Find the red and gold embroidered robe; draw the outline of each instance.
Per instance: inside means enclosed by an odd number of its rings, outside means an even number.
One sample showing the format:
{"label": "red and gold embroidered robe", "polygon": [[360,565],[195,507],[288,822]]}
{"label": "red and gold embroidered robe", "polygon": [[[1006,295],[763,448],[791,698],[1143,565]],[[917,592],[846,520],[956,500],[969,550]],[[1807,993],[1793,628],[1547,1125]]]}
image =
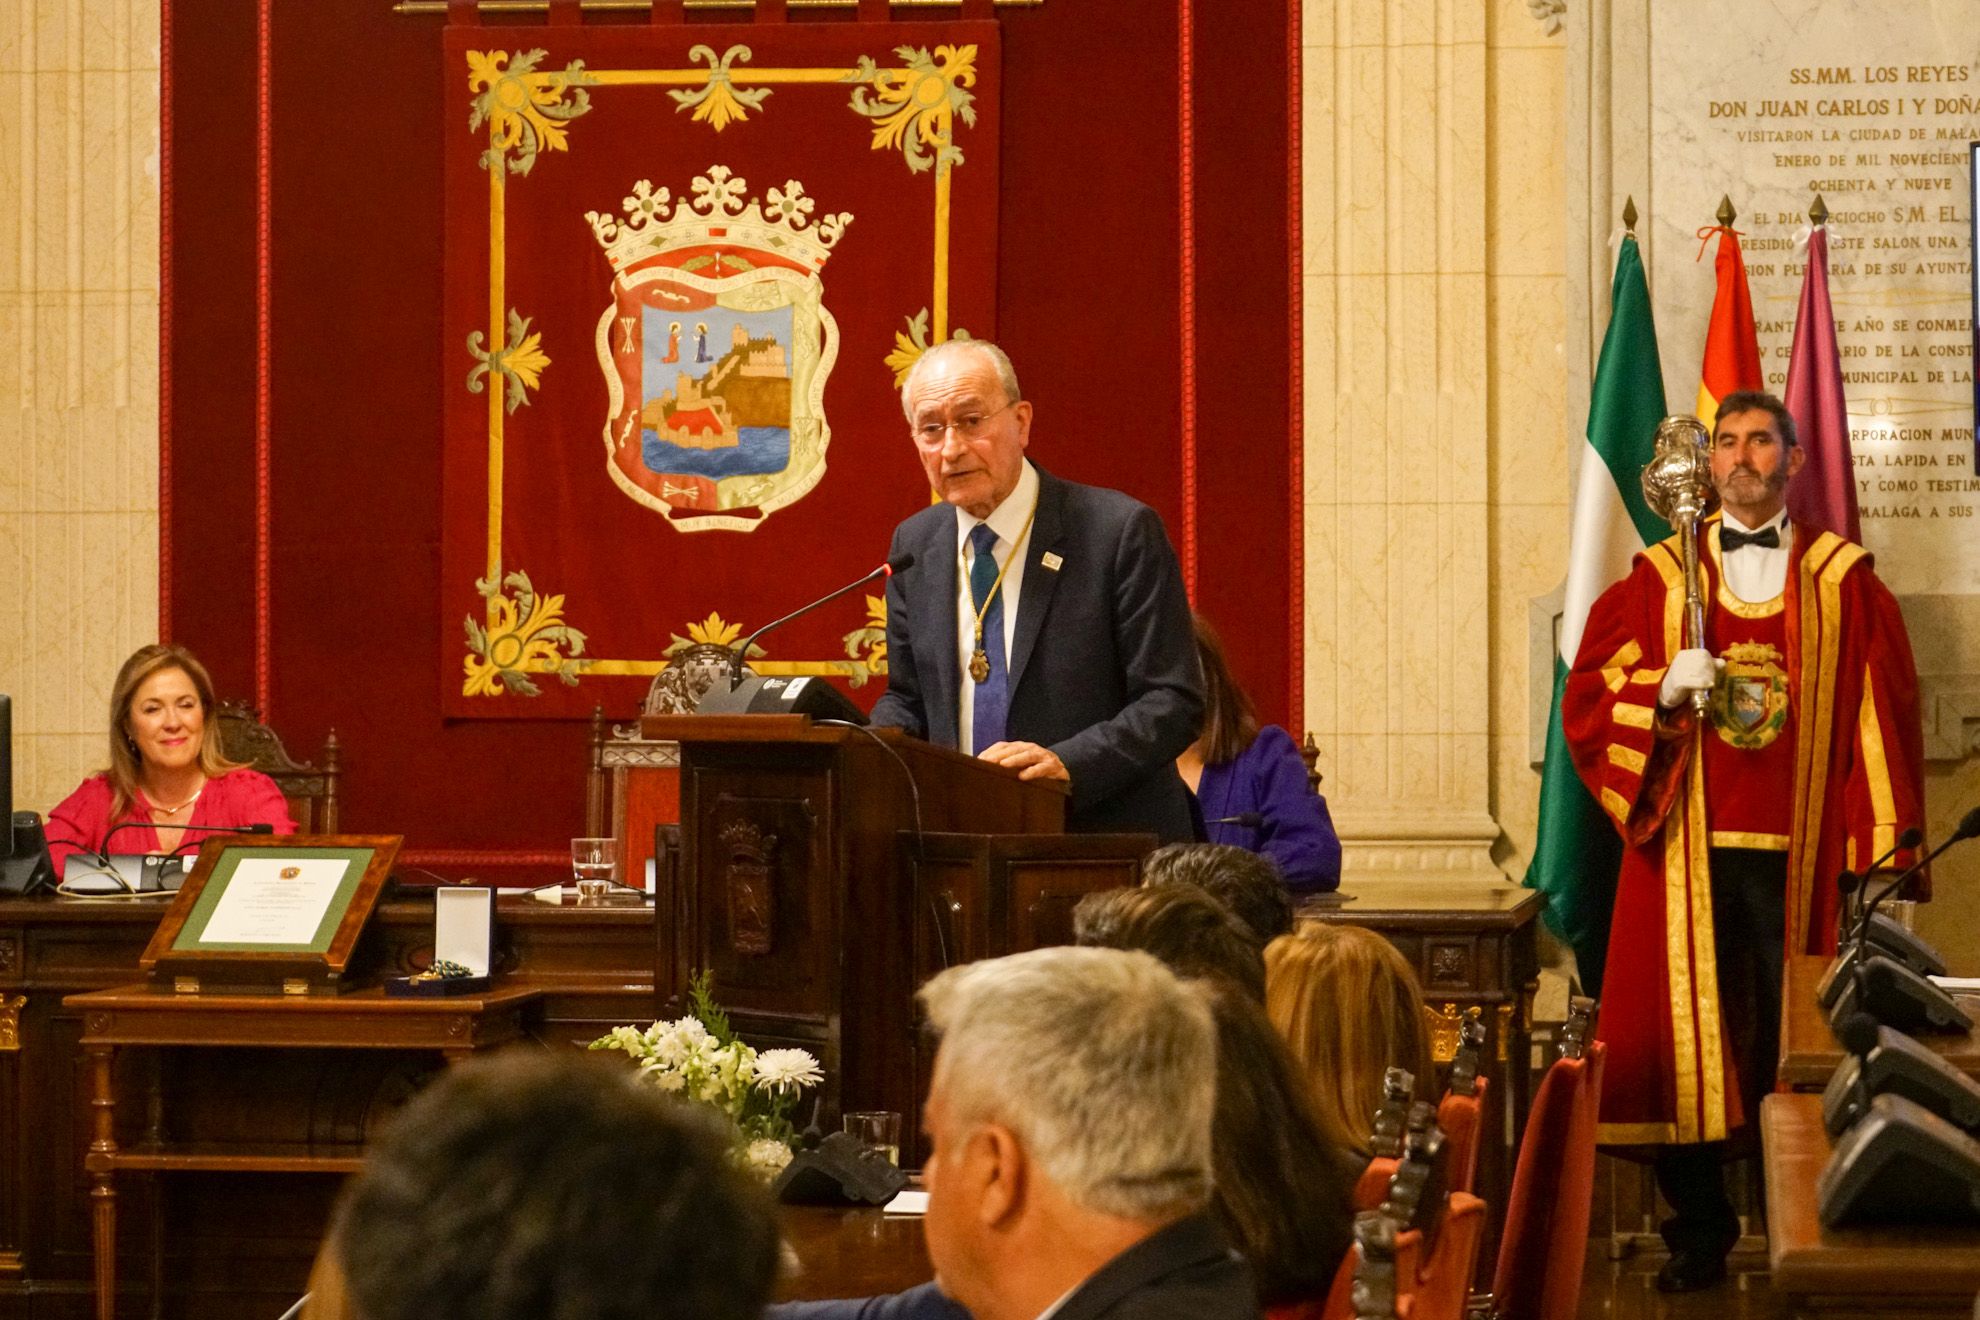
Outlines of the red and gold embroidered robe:
{"label": "red and gold embroidered robe", "polygon": [[[1604,978],[1599,1034],[1609,1044],[1599,1138],[1606,1144],[1687,1143],[1722,1139],[1746,1121],[1721,1019],[1716,973],[1709,859],[1715,801],[1734,802],[1742,786],[1707,782],[1701,738],[1714,735],[1686,709],[1660,720],[1657,697],[1668,660],[1681,648],[1684,590],[1681,551],[1675,535],[1637,555],[1629,575],[1603,593],[1592,609],[1563,699],[1563,726],[1578,773],[1625,838]],[[1876,577],[1863,547],[1809,526],[1794,523],[1784,605],[1789,730],[1793,747],[1792,798],[1787,804],[1787,953],[1832,953],[1836,942],[1838,872],[1869,865],[1908,827],[1922,824],[1922,737],[1914,662],[1896,601]],[[1701,572],[1707,601],[1720,597],[1716,516],[1701,531]]]}

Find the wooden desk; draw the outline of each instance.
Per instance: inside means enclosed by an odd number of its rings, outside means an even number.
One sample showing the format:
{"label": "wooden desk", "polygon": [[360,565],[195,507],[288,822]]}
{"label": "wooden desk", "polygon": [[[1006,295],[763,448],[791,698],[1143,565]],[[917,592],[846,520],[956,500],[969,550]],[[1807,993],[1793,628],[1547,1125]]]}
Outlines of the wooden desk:
{"label": "wooden desk", "polygon": [[[1780,1084],[1794,1091],[1820,1091],[1845,1055],[1816,999],[1816,988],[1830,960],[1820,955],[1792,955],[1787,958],[1782,1006],[1781,1051],[1778,1076]],[[1969,1034],[1919,1033],[1914,1038],[1970,1077],[1980,1078],[1980,1037]],[[1969,1013],[1980,1019],[1980,997],[1958,993],[1954,998]]]}
{"label": "wooden desk", "polygon": [[1527,1008],[1538,974],[1536,921],[1544,901],[1536,891],[1514,886],[1466,881],[1397,880],[1353,880],[1342,895],[1317,895],[1299,905],[1298,918],[1361,926],[1380,933],[1400,949],[1413,966],[1433,1023],[1432,1054],[1441,1070],[1455,1058],[1461,1017],[1473,1006],[1480,1008],[1487,1035],[1481,1072],[1490,1079],[1482,1122],[1476,1194],[1487,1202],[1488,1225],[1479,1258],[1480,1278],[1489,1280],[1514,1163],[1531,1098],[1531,1025]]}
{"label": "wooden desk", "polygon": [[1769,1250],[1773,1289],[1792,1297],[1798,1315],[1913,1316],[1929,1314],[1972,1315],[1975,1293],[1980,1291],[1980,1230],[1909,1226],[1825,1231],[1817,1217],[1816,1182],[1832,1148],[1822,1124],[1820,1097],[1812,1094],[1773,1094],[1762,1100],[1761,1125],[1769,1216]]}
{"label": "wooden desk", "polygon": [[[91,1075],[81,1044],[86,1014],[64,1002],[71,996],[139,981],[137,960],[162,913],[160,906],[38,897],[0,899],[0,1320],[85,1320],[96,1312],[91,1183],[83,1171],[92,1138]],[[334,1202],[338,1180],[314,1174],[274,1174],[245,1179],[222,1173],[120,1176],[118,1228],[125,1314],[152,1299],[134,1295],[160,1258],[152,1226],[159,1219],[171,1226],[157,1274],[167,1320],[269,1320],[301,1293]],[[221,1131],[232,1141],[297,1149],[357,1148],[442,1063],[440,1055],[396,1050],[132,1049],[117,1052],[115,1129],[121,1146],[140,1147],[154,1130],[147,1099],[160,1089],[173,1098],[163,1134],[187,1139]],[[620,1024],[654,1017],[654,911],[638,906],[561,907],[505,897],[497,902],[495,966],[506,983],[530,985],[542,995],[527,1021],[529,1037],[545,1048],[572,1048]],[[435,917],[431,897],[416,889],[377,908],[360,945],[360,977],[400,975],[421,969],[431,954]]]}
{"label": "wooden desk", "polygon": [[797,1259],[798,1271],[779,1280],[776,1296],[780,1300],[818,1300],[865,1297],[900,1292],[931,1280],[934,1272],[927,1253],[921,1216],[889,1216],[874,1208],[853,1208],[780,1206],[779,1217],[784,1236]]}
{"label": "wooden desk", "polygon": [[[437,1051],[451,1062],[523,1036],[523,1014],[542,994],[530,986],[504,986],[470,998],[388,998],[376,987],[335,996],[184,995],[140,984],[68,996],[63,1005],[85,1015],[81,1046],[89,1070],[92,1137],[84,1164],[90,1175],[97,1320],[116,1320],[116,1175],[121,1169],[161,1172],[350,1173],[362,1166],[362,1146],[304,1149],[168,1142],[156,1134],[134,1147],[119,1147],[115,1127],[114,1061],[119,1048],[206,1047],[372,1049]],[[154,1113],[163,1097],[153,1097]]]}

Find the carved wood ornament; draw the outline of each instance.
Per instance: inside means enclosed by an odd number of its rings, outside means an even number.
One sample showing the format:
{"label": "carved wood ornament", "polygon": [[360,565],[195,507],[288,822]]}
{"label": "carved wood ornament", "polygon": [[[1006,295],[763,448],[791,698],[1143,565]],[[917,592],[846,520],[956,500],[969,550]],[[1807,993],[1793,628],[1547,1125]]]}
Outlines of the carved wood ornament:
{"label": "carved wood ornament", "polygon": [[776,920],[776,899],[772,865],[778,841],[776,834],[765,832],[750,822],[737,820],[724,827],[719,835],[728,853],[725,881],[731,948],[745,956],[766,956],[773,951]]}

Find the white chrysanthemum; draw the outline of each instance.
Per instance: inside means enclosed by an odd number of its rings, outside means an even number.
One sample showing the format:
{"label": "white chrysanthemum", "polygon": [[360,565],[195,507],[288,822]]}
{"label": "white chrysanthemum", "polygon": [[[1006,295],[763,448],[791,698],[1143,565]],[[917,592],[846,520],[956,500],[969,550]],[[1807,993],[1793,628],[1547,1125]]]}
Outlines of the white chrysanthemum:
{"label": "white chrysanthemum", "polygon": [[766,1181],[775,1177],[791,1161],[792,1153],[785,1143],[773,1139],[761,1138],[750,1142],[743,1152],[743,1166]]}
{"label": "white chrysanthemum", "polygon": [[822,1082],[822,1072],[816,1059],[806,1050],[794,1048],[764,1050],[755,1059],[755,1085],[762,1090],[784,1093],[793,1092]]}

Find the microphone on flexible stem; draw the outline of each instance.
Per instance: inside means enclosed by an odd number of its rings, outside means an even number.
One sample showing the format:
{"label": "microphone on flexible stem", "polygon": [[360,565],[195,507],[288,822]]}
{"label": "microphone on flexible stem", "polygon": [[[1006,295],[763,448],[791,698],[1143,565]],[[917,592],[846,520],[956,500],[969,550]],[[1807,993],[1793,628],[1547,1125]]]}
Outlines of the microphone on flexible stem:
{"label": "microphone on flexible stem", "polygon": [[1262,828],[1264,818],[1261,812],[1251,811],[1215,819],[1203,822],[1207,825],[1217,825],[1234,824],[1253,829]]}
{"label": "microphone on flexible stem", "polygon": [[764,625],[748,636],[730,658],[729,673],[729,690],[734,691],[741,683],[745,659],[760,638],[779,627],[878,579],[888,578],[913,566],[916,556],[912,553],[906,553],[893,558],[856,580],[782,617]]}
{"label": "microphone on flexible stem", "polygon": [[1915,850],[1922,841],[1923,832],[1915,827],[1906,829],[1887,852],[1862,872],[1845,869],[1836,878],[1841,899],[1838,928],[1838,947],[1835,959],[1816,986],[1817,1003],[1825,1010],[1832,1010],[1846,983],[1862,989],[1858,967],[1874,953],[1895,959],[1922,976],[1939,975],[1945,972],[1943,960],[1928,944],[1886,918],[1876,922],[1864,916],[1864,901],[1870,874],[1900,850]]}
{"label": "microphone on flexible stem", "polygon": [[[1892,847],[1861,872],[1845,869],[1838,875],[1837,885],[1843,901],[1841,933],[1846,939],[1848,931],[1860,924],[1862,899],[1867,892],[1867,879],[1900,850],[1915,850],[1924,838],[1923,831],[1914,825],[1898,836]],[[1850,899],[1856,897],[1856,911],[1852,915]]]}
{"label": "microphone on flexible stem", "polygon": [[1857,1064],[1853,1079],[1858,1114],[1868,1112],[1872,1096],[1867,1080],[1869,1069],[1869,1056],[1880,1044],[1880,1029],[1877,1020],[1865,1012],[1857,1011],[1846,1016],[1836,1031],[1839,1041],[1848,1054],[1854,1056]]}
{"label": "microphone on flexible stem", "polygon": [[[272,834],[275,827],[265,822],[244,825],[211,825],[191,824],[175,827],[187,831],[196,830],[209,833],[232,833],[262,835]],[[103,865],[109,866],[109,841],[117,834],[127,829],[142,828],[156,828],[154,822],[131,820],[113,826],[105,835],[97,856]],[[171,851],[175,854],[180,850],[176,848]],[[180,848],[186,844],[182,839]]]}
{"label": "microphone on flexible stem", "polygon": [[1863,878],[1856,872],[1845,867],[1838,875],[1836,883],[1839,895],[1839,911],[1838,934],[1839,944],[1848,942],[1858,920],[1854,900],[1863,887]]}
{"label": "microphone on flexible stem", "polygon": [[[1952,834],[1867,901],[1858,923],[1858,941],[1862,940],[1868,928],[1870,918],[1879,904],[1921,871],[1933,860],[1955,844],[1980,835],[1980,808],[1974,808],[1964,815]],[[1922,840],[1922,833],[1914,828],[1907,831],[1904,837],[1912,839],[1912,847]],[[1866,878],[1865,889],[1867,893],[1868,883]],[[1905,846],[1901,838],[1899,846]]]}

